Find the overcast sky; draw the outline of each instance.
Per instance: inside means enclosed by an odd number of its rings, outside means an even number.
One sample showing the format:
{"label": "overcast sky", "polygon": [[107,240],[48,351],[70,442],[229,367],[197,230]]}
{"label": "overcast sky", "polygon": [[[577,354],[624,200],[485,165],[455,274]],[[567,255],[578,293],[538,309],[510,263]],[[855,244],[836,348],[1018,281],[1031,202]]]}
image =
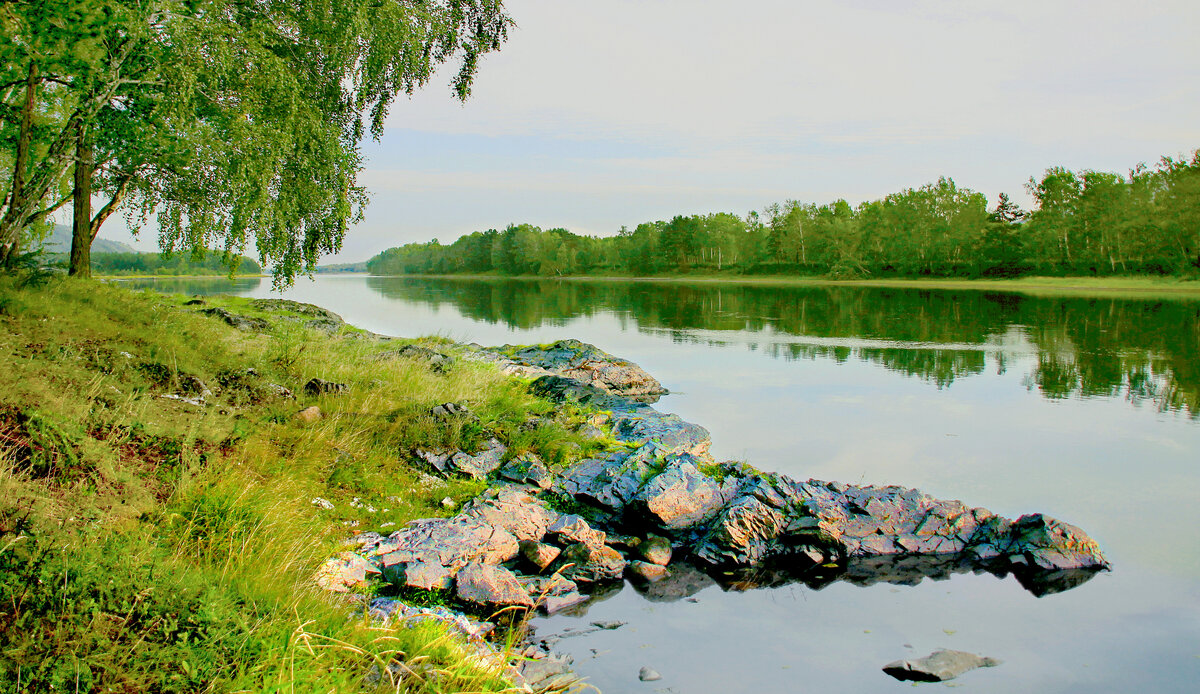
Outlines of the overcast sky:
{"label": "overcast sky", "polygon": [[[359,179],[373,194],[365,221],[349,232],[342,253],[328,262],[363,260],[390,246],[436,238],[448,243],[465,233],[522,222],[600,235],[679,214],[725,211],[740,214],[791,198],[821,203],[843,197],[854,203],[948,176],[992,199],[1002,190],[1027,205],[1023,183],[1049,166],[1119,171],[1200,148],[1200,1],[1062,1],[746,0],[737,3],[694,0],[509,0],[505,5],[517,24],[503,50],[483,60],[471,99],[461,105],[450,96],[447,72],[413,98],[396,101],[383,140],[366,144],[367,166]],[[152,230],[137,245],[150,249],[155,239]]]}

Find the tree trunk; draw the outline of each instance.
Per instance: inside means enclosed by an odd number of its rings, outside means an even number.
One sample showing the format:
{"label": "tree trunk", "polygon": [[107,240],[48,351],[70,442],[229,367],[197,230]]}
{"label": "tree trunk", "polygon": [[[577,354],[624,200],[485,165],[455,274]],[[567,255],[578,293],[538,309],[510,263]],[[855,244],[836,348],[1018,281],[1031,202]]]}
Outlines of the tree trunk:
{"label": "tree trunk", "polygon": [[90,248],[94,239],[91,208],[92,181],[94,173],[94,153],[88,134],[87,127],[81,124],[78,129],[78,135],[74,168],[73,215],[73,225],[72,244],[69,265],[69,276],[87,278],[91,276]]}
{"label": "tree trunk", "polygon": [[10,268],[18,252],[19,236],[24,227],[18,223],[23,214],[14,214],[15,208],[18,212],[19,204],[24,195],[25,179],[28,167],[29,151],[32,140],[32,119],[38,82],[38,68],[36,63],[31,63],[27,76],[24,101],[11,181],[11,190],[5,201],[6,212],[0,222],[0,264]]}

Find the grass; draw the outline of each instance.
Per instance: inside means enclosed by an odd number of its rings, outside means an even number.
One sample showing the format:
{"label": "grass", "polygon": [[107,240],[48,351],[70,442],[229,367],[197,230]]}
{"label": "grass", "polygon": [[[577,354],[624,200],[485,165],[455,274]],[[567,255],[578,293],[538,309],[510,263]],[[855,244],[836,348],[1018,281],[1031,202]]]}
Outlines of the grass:
{"label": "grass", "polygon": [[[382,628],[354,615],[352,605],[315,587],[312,574],[354,531],[391,529],[414,518],[447,515],[440,501],[450,496],[456,507],[484,489],[480,481],[432,478],[415,464],[417,447],[454,447],[472,450],[492,434],[509,443],[512,455],[530,451],[559,466],[604,446],[572,431],[588,413],[555,409],[489,365],[460,360],[445,373],[436,373],[415,359],[369,359],[404,343],[369,340],[350,327],[332,338],[303,327],[304,315],[256,308],[248,299],[208,299],[231,312],[268,318],[272,327],[264,333],[241,332],[184,304],[186,298],[136,292],[96,281],[0,276],[0,471],[0,691],[360,691],[365,673],[399,660],[421,672],[394,686],[385,675],[378,686],[414,692],[501,691],[509,686],[499,665],[474,659],[465,645],[440,627]],[[303,384],[313,376],[349,385],[348,393],[315,397],[303,395]],[[477,417],[446,422],[429,415],[431,406],[465,401]],[[311,404],[323,410],[321,419],[305,425],[293,415]],[[297,394],[295,400],[275,396],[279,385]],[[332,511],[312,505],[316,496],[331,501]],[[203,406],[179,399],[202,396]]]}

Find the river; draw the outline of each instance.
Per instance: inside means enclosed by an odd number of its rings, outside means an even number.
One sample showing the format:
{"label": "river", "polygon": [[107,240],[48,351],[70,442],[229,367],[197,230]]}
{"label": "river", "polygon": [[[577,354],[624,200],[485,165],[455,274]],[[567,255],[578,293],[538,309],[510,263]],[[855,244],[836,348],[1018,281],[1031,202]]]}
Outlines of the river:
{"label": "river", "polygon": [[[1073,589],[1037,598],[1011,578],[966,574],[908,584],[797,583],[739,590],[709,584],[687,600],[660,603],[628,587],[593,602],[585,615],[534,619],[539,635],[586,629],[591,620],[621,620],[626,626],[561,639],[557,649],[575,656],[576,671],[603,692],[887,692],[910,688],[879,671],[887,662],[949,647],[999,658],[1003,665],[966,674],[948,685],[970,692],[1193,692],[1200,681],[1200,300],[1035,296],[989,291],[606,281],[463,280],[321,275],[300,281],[282,296],[328,307],[353,324],[376,332],[409,337],[435,334],[488,345],[542,343],[572,336],[640,364],[672,391],[655,406],[710,429],[714,455],[803,478],[911,486],[1012,517],[1040,511],[1080,526],[1101,544],[1114,568]],[[272,296],[269,280],[134,280],[128,283],[164,291]],[[656,682],[637,681],[643,664],[664,675]]]}

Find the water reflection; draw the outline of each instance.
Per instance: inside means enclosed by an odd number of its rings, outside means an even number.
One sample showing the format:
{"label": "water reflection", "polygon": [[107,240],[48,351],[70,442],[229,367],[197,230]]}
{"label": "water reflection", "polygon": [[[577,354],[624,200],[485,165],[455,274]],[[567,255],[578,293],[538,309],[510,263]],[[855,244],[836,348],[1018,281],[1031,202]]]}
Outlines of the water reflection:
{"label": "water reflection", "polygon": [[469,319],[524,329],[565,324],[568,320],[601,312],[613,312],[643,332],[667,332],[674,341],[723,344],[722,333],[745,332],[764,335],[763,344],[750,345],[781,359],[860,359],[946,388],[959,379],[985,372],[991,359],[1002,373],[1008,356],[1021,353],[1036,354],[1036,365],[1024,383],[1051,400],[1077,396],[1122,397],[1133,403],[1151,402],[1161,411],[1183,411],[1196,418],[1200,412],[1200,363],[1193,359],[1200,341],[1200,300],[1044,297],[994,292],[834,286],[781,286],[631,282],[471,280],[368,277],[367,286],[388,298],[435,307],[451,305]]}
{"label": "water reflection", "polygon": [[231,279],[227,277],[163,277],[161,278],[144,278],[114,279],[109,281],[117,282],[128,288],[142,290],[147,289],[165,293],[174,293],[188,295],[239,294],[253,292],[261,286],[263,277],[238,277]]}

